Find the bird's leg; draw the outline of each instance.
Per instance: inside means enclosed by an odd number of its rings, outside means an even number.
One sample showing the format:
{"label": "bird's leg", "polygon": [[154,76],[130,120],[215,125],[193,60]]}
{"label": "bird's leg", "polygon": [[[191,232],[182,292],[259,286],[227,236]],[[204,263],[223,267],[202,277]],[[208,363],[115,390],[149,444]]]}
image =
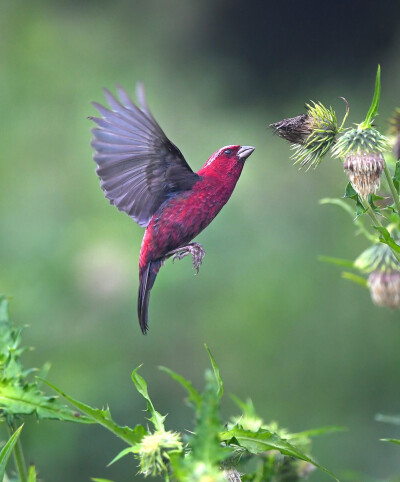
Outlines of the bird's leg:
{"label": "bird's leg", "polygon": [[203,257],[205,256],[205,252],[203,248],[200,244],[194,242],[182,247],[176,249],[169,252],[165,255],[164,260],[165,260],[173,256],[173,263],[176,259],[180,259],[179,260],[188,255],[191,254],[192,258],[193,265],[198,275],[200,266],[202,262]]}

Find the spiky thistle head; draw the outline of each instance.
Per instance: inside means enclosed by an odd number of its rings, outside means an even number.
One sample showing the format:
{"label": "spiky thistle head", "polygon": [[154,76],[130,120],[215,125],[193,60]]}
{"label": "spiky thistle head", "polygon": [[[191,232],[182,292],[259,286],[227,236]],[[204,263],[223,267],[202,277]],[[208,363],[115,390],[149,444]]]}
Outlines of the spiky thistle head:
{"label": "spiky thistle head", "polygon": [[368,283],[372,300],[377,306],[385,306],[394,309],[400,307],[400,264],[395,257],[390,247],[385,244],[376,244],[364,251],[356,260],[354,265],[361,271],[369,274]]}
{"label": "spiky thistle head", "polygon": [[295,164],[299,163],[301,167],[306,166],[316,168],[335,142],[336,137],[340,129],[338,126],[336,115],[332,107],[327,108],[321,103],[312,102],[311,104],[306,104],[307,113],[272,124],[270,126],[276,134],[290,142],[294,151],[292,158]]}
{"label": "spiky thistle head", "polygon": [[356,127],[349,130],[342,135],[332,150],[333,156],[343,158],[344,162],[343,167],[348,176],[353,187],[360,196],[366,197],[374,193],[379,189],[381,176],[385,166],[383,154],[388,148],[388,139],[372,127],[365,127],[361,124]]}
{"label": "spiky thistle head", "polygon": [[161,430],[144,436],[139,444],[137,452],[140,464],[139,474],[140,473],[147,477],[149,475],[154,476],[166,471],[167,469],[165,464],[169,459],[169,452],[174,451],[180,451],[183,449],[183,445],[180,439],[180,434],[175,432]]}

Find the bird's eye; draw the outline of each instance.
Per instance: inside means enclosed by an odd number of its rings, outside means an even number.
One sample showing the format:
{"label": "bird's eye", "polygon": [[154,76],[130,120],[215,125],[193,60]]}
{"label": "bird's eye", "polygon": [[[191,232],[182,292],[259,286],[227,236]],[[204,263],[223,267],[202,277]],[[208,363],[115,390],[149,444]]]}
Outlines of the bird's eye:
{"label": "bird's eye", "polygon": [[225,151],[224,149],[224,154],[229,155],[233,152],[232,151],[231,149],[226,149]]}

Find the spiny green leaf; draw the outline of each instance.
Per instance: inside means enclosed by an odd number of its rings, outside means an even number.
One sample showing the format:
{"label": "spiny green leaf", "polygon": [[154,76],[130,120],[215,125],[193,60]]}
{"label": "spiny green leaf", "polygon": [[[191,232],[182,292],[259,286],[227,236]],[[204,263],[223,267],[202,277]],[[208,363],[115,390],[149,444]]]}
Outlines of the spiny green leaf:
{"label": "spiny green leaf", "polygon": [[375,229],[381,233],[381,236],[379,237],[379,241],[385,244],[386,244],[391,248],[398,253],[400,253],[400,247],[394,240],[391,236],[389,232],[385,227],[381,226],[375,226]]}
{"label": "spiny green leaf", "polygon": [[220,446],[219,433],[221,429],[221,424],[219,414],[219,396],[215,389],[215,381],[214,376],[210,372],[206,372],[206,386],[202,396],[202,402],[197,417],[195,435],[190,439],[189,444],[192,450],[190,463],[193,465],[199,461],[211,467],[217,467],[219,463],[229,455],[229,451]]}
{"label": "spiny green leaf", "polygon": [[133,445],[140,442],[142,438],[147,432],[143,426],[137,425],[133,430],[130,427],[118,425],[112,418],[109,409],[103,410],[91,407],[67,395],[54,385],[44,379],[43,382],[52,388],[70,403],[89,417],[91,423],[97,423],[103,426],[130,445]]}
{"label": "spiny green leaf", "polygon": [[356,219],[361,215],[365,213],[366,211],[358,195],[354,189],[350,182],[349,182],[346,187],[344,195],[344,198],[351,199],[355,201],[356,203]]}
{"label": "spiny green leaf", "polygon": [[354,261],[334,257],[330,257],[319,255],[317,259],[320,261],[332,264],[349,268],[354,268]]}
{"label": "spiny green leaf", "polygon": [[189,400],[194,404],[196,408],[200,408],[201,398],[200,393],[195,389],[190,381],[186,379],[182,376],[167,368],[162,366],[158,368],[166,373],[172,378],[183,386],[186,390],[189,396]]}
{"label": "spiny green leaf", "polygon": [[369,110],[364,121],[361,125],[365,128],[371,127],[373,119],[375,118],[378,113],[379,104],[380,100],[381,87],[380,74],[380,65],[378,65],[375,84],[375,89],[373,99]]}
{"label": "spiny green leaf", "polygon": [[146,399],[148,407],[147,409],[151,414],[150,420],[153,424],[156,431],[161,431],[165,430],[164,426],[164,422],[167,416],[163,416],[158,412],[156,411],[150,398],[148,394],[147,384],[143,378],[137,372],[141,366],[139,366],[133,371],[131,376],[136,388],[141,395]]}
{"label": "spiny green leaf", "polygon": [[125,456],[129,454],[135,454],[139,452],[139,450],[138,446],[133,446],[135,447],[128,447],[119,452],[108,464],[107,467],[111,466],[113,464]]}
{"label": "spiny green leaf", "polygon": [[213,369],[216,381],[218,385],[218,390],[217,394],[219,398],[221,398],[224,392],[223,383],[222,379],[220,375],[220,371],[207,345],[205,345],[205,347],[209,355],[210,359]]}
{"label": "spiny green leaf", "polygon": [[366,288],[368,288],[368,283],[366,279],[361,276],[355,274],[350,272],[342,272],[341,275],[342,278],[356,283]]}
{"label": "spiny green leaf", "polygon": [[55,397],[50,397],[43,394],[37,387],[35,383],[25,385],[13,382],[15,380],[2,378],[0,381],[0,408],[4,414],[13,416],[18,415],[29,415],[34,414],[40,419],[53,419],[83,423],[90,423],[90,420],[78,413],[76,413],[67,407],[61,404],[59,400]]}
{"label": "spiny green leaf", "polygon": [[34,465],[30,465],[28,475],[28,482],[35,482],[37,481],[37,477],[36,470]]}
{"label": "spiny green leaf", "polygon": [[235,427],[234,429],[220,433],[220,440],[230,445],[238,445],[244,448],[249,452],[255,455],[257,455],[269,450],[277,450],[284,455],[291,456],[310,463],[327,473],[336,480],[339,481],[333,474],[298,449],[287,440],[280,437],[276,434],[266,430],[261,430],[256,433]]}
{"label": "spiny green leaf", "polygon": [[21,432],[23,425],[21,425],[12,435],[6,443],[2,449],[0,453],[0,478],[1,482],[4,479],[6,467],[10,456],[13,450],[13,449],[17,442]]}

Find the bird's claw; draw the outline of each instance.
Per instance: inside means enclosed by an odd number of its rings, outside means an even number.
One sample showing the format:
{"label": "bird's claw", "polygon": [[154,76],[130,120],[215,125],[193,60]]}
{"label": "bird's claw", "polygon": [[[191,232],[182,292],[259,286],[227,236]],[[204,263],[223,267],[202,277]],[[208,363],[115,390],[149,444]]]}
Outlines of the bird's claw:
{"label": "bird's claw", "polygon": [[172,256],[172,261],[179,260],[190,254],[192,257],[192,262],[197,274],[198,274],[201,263],[202,265],[202,260],[205,255],[205,251],[201,245],[197,243],[190,243],[190,244],[177,249],[170,252],[166,255],[166,258]]}

